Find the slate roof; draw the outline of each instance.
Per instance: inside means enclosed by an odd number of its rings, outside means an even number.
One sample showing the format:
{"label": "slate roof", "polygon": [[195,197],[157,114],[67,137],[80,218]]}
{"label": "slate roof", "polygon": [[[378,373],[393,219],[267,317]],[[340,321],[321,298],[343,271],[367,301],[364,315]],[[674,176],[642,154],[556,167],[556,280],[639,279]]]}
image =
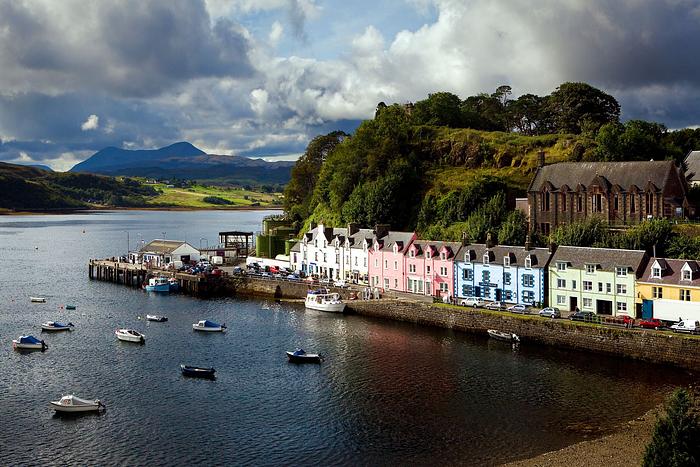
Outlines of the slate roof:
{"label": "slate roof", "polygon": [[393,249],[393,244],[398,243],[400,247],[399,251],[404,253],[409,245],[409,243],[414,236],[414,232],[409,232],[389,231],[389,233],[383,237],[377,239],[376,236],[374,238],[379,242],[381,249]]}
{"label": "slate roof", "polygon": [[183,241],[155,239],[148,243],[143,246],[139,251],[145,253],[170,254],[178,248],[187,243]]}
{"label": "slate roof", "polygon": [[416,240],[411,244],[416,246],[418,249],[416,253],[416,258],[420,258],[423,257],[426,250],[429,246],[433,247],[435,251],[434,255],[438,256],[442,248],[446,247],[450,250],[450,254],[448,255],[448,259],[454,258],[456,253],[461,245],[461,242],[428,241],[427,240]]}
{"label": "slate roof", "polygon": [[504,256],[510,256],[510,265],[525,266],[525,258],[530,255],[531,259],[531,266],[534,268],[542,268],[547,266],[550,258],[550,254],[548,248],[533,248],[526,250],[524,246],[496,245],[488,250],[485,244],[470,244],[460,246],[456,254],[456,261],[465,261],[465,255],[469,253],[472,262],[483,263],[483,257],[487,250],[491,253],[488,261],[495,262],[502,265]]}
{"label": "slate roof", "polygon": [[290,251],[293,252],[299,252],[301,251],[300,246],[301,242],[299,241],[298,241],[291,247]]}
{"label": "slate roof", "polygon": [[631,250],[600,248],[565,246],[559,246],[551,259],[550,264],[554,265],[558,262],[566,262],[571,268],[578,269],[584,269],[586,264],[594,264],[598,266],[598,270],[614,272],[616,267],[628,267],[638,274],[645,265],[648,258],[645,251],[641,250]]}
{"label": "slate roof", "polygon": [[[648,263],[639,279],[639,282],[658,284],[676,285],[687,286],[700,287],[700,266],[697,261],[691,260],[656,258],[651,258]],[[651,278],[651,272],[656,260],[662,267],[662,278]],[[691,274],[692,280],[682,280],[681,270],[687,262],[691,270]]]}
{"label": "slate roof", "polygon": [[539,168],[527,191],[539,191],[546,182],[550,182],[556,191],[565,186],[574,191],[580,183],[585,187],[592,185],[596,178],[604,177],[603,185],[606,181],[609,187],[618,185],[624,190],[628,190],[634,185],[643,191],[650,181],[659,189],[663,189],[671,172],[675,168],[674,161],[630,161],[626,162],[564,162],[549,165]]}
{"label": "slate roof", "polygon": [[374,229],[357,229],[359,230],[347,238],[350,240],[350,249],[362,249],[362,243],[365,238],[368,242],[368,248],[372,245],[372,241],[374,234]]}
{"label": "slate roof", "polygon": [[690,179],[692,181],[700,181],[700,151],[691,151],[686,157],[685,161],[687,169],[687,174],[691,176]]}

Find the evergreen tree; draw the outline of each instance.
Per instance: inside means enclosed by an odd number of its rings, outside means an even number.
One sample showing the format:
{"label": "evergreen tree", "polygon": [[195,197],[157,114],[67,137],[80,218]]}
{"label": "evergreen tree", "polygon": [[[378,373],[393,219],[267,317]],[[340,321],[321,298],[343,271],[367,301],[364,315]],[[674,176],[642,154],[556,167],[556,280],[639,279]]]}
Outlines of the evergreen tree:
{"label": "evergreen tree", "polygon": [[678,389],[669,399],[666,416],[657,421],[652,437],[651,442],[647,445],[642,464],[645,467],[687,467],[700,465],[700,424],[697,417],[692,411],[691,398],[686,390]]}

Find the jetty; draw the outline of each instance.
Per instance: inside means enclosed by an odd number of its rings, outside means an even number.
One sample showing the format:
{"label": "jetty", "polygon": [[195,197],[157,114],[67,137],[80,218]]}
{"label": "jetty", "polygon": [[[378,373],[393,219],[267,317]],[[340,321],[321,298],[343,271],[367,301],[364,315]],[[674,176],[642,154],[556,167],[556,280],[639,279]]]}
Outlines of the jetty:
{"label": "jetty", "polygon": [[139,288],[151,277],[158,276],[176,279],[182,292],[196,296],[206,296],[211,294],[211,278],[203,274],[191,274],[158,268],[150,268],[143,264],[136,264],[118,261],[114,258],[101,260],[90,259],[88,265],[88,277],[92,280],[97,280]]}

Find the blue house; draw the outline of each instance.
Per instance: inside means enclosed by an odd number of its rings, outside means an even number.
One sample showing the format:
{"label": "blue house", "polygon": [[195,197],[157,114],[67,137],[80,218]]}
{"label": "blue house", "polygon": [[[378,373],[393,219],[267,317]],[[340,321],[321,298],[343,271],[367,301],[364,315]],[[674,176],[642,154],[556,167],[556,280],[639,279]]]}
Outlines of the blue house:
{"label": "blue house", "polygon": [[535,305],[544,305],[547,300],[547,287],[548,267],[552,252],[547,248],[532,248],[528,241],[526,246],[514,246],[494,245],[489,242],[485,244],[471,244],[465,239],[455,256],[455,296],[459,299],[470,297],[480,297],[488,301],[500,301],[512,304]]}

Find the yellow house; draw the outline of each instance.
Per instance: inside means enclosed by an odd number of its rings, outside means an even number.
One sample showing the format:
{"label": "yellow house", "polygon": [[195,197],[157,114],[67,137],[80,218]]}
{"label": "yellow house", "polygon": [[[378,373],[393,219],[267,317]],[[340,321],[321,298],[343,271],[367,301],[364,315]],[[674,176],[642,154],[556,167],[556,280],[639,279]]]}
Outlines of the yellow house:
{"label": "yellow house", "polygon": [[666,321],[691,320],[700,320],[700,263],[690,260],[652,258],[642,274],[637,280],[637,303],[641,305],[643,319],[654,318]]}

